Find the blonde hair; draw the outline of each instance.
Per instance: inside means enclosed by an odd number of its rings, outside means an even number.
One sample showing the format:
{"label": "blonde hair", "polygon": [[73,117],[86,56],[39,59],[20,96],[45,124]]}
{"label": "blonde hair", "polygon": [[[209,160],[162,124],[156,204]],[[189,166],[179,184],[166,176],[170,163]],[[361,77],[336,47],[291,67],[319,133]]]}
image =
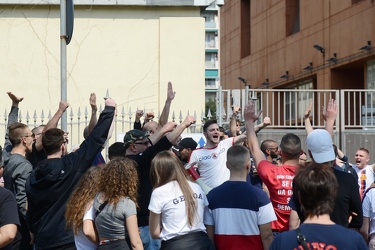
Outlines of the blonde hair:
{"label": "blonde hair", "polygon": [[188,180],[190,177],[180,161],[177,156],[173,153],[169,151],[162,151],[155,156],[151,163],[150,177],[153,188],[159,187],[169,182],[173,181],[177,182],[184,196],[185,203],[187,208],[187,217],[189,225],[192,226],[195,218],[197,214],[197,205],[196,201],[193,196],[193,192],[188,182]]}

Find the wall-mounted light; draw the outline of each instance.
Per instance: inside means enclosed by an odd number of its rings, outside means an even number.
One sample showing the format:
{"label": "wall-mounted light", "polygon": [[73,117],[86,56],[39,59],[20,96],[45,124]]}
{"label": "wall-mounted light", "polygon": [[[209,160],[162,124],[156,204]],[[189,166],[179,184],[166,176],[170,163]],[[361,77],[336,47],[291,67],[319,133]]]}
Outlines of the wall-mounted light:
{"label": "wall-mounted light", "polygon": [[304,70],[311,71],[313,68],[313,63],[311,62],[309,62],[309,65],[302,69]]}
{"label": "wall-mounted light", "polygon": [[333,57],[330,58],[326,61],[336,63],[337,61],[337,53],[333,53]]}
{"label": "wall-mounted light", "polygon": [[314,45],[313,47],[317,50],[321,52],[323,55],[325,53],[325,49],[319,45]]}
{"label": "wall-mounted light", "polygon": [[262,85],[267,86],[269,85],[269,80],[267,77],[264,82],[263,81]]}
{"label": "wall-mounted light", "polygon": [[239,80],[245,84],[246,87],[246,83],[247,83],[245,78],[244,78],[240,76],[239,75],[238,80]]}
{"label": "wall-mounted light", "polygon": [[279,77],[282,78],[283,78],[287,80],[289,79],[289,72],[287,71],[285,71],[285,74]]}
{"label": "wall-mounted light", "polygon": [[371,50],[371,41],[369,41],[371,40],[367,41],[367,45],[366,45],[362,47],[358,49],[360,50],[367,50],[367,51]]}

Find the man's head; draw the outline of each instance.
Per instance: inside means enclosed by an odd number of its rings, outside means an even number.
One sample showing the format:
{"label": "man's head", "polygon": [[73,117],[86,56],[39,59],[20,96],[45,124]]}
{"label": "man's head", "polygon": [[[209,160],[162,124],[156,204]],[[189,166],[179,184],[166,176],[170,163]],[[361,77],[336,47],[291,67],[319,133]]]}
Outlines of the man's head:
{"label": "man's head", "polygon": [[203,133],[206,139],[207,143],[208,144],[212,146],[211,144],[216,145],[220,142],[220,134],[219,127],[216,120],[210,120],[205,123],[203,127]]}
{"label": "man's head", "polygon": [[298,159],[299,159],[300,154],[301,150],[301,142],[300,138],[296,135],[292,133],[288,133],[282,137],[280,145],[280,150],[283,161],[287,160]]}
{"label": "man's head", "polygon": [[315,129],[307,136],[307,140],[306,141],[307,147],[313,159],[316,163],[328,163],[332,164],[335,159],[335,154],[331,135],[325,130],[323,129]]}
{"label": "man's head", "polygon": [[251,168],[250,154],[249,149],[241,145],[234,145],[228,149],[227,154],[227,160],[226,165],[229,170],[230,170],[231,174],[231,175],[235,173],[238,174],[244,174],[244,173],[248,174]]}
{"label": "man's head", "polygon": [[219,126],[219,131],[220,131],[219,135],[220,136],[219,138],[221,142],[223,140],[229,138],[228,134],[222,126]]}
{"label": "man's head", "polygon": [[67,144],[68,142],[65,136],[65,132],[63,130],[56,128],[52,128],[44,132],[42,139],[43,148],[48,156],[54,154],[58,152],[61,152],[61,156],[65,154],[67,150]]}
{"label": "man's head", "polygon": [[185,161],[189,160],[189,158],[193,150],[195,150],[197,146],[197,144],[194,139],[193,139],[189,137],[182,139],[176,147],[179,151],[181,159],[181,160]]}
{"label": "man's head", "polygon": [[294,178],[293,191],[297,194],[306,217],[311,216],[317,216],[331,213],[334,207],[338,185],[337,180],[329,164],[319,164],[313,161],[313,163],[300,170]]}
{"label": "man's head", "polygon": [[370,159],[370,157],[368,149],[364,148],[360,148],[356,151],[355,158],[355,162],[356,166],[360,169],[362,169],[366,167]]}
{"label": "man's head", "polygon": [[43,130],[45,126],[46,125],[41,125],[39,126],[38,126],[32,129],[31,132],[32,132],[34,141],[36,141],[42,134]]}
{"label": "man's head", "polygon": [[116,142],[109,146],[108,151],[108,156],[109,160],[111,160],[118,157],[125,157],[125,152],[126,152],[124,143],[120,142]]}
{"label": "man's head", "polygon": [[127,132],[124,137],[124,145],[126,150],[126,154],[138,154],[143,152],[147,149],[150,144],[150,143],[145,132],[144,132],[140,130],[134,129]]}
{"label": "man's head", "polygon": [[18,147],[24,147],[26,153],[28,153],[32,151],[32,146],[33,140],[32,133],[28,126],[22,123],[14,123],[8,127],[9,135],[9,139],[12,144],[13,148]]}
{"label": "man's head", "polygon": [[160,124],[154,121],[150,121],[146,123],[145,123],[142,129],[143,131],[147,133],[148,132],[149,134],[153,134],[161,128]]}
{"label": "man's head", "polygon": [[278,153],[278,151],[279,150],[277,142],[273,140],[267,139],[262,142],[260,146],[261,151],[268,157],[269,155],[272,159],[280,157],[279,156]]}

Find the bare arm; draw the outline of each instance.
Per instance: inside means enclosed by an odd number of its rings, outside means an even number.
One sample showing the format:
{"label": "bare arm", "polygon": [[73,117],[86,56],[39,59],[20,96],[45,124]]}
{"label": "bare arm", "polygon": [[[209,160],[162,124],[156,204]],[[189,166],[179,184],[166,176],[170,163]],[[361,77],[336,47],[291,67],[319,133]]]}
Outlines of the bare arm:
{"label": "bare arm", "polygon": [[325,121],[326,121],[325,128],[329,133],[331,136],[332,138],[333,136],[333,129],[335,121],[337,117],[338,109],[338,105],[337,105],[335,100],[334,99],[330,99],[329,101],[326,109],[325,110],[323,106],[322,109],[322,114]]}
{"label": "bare arm", "polygon": [[163,109],[159,119],[159,124],[163,126],[164,125],[168,122],[168,120],[170,109],[171,103],[175,96],[175,92],[173,90],[172,84],[169,80],[168,85],[167,99],[166,101]]}
{"label": "bare arm", "polygon": [[366,242],[367,244],[369,241],[369,228],[370,218],[368,217],[363,217],[363,221],[362,226],[360,229],[360,234],[362,235]]}
{"label": "bare arm", "polygon": [[273,236],[271,228],[271,223],[266,223],[268,224],[259,225],[260,232],[261,238],[263,245],[263,249],[269,249],[270,246],[272,242],[274,237]]}
{"label": "bare arm", "polygon": [[[52,118],[48,121],[46,125],[43,129],[43,132],[44,132],[52,128],[56,128],[59,121],[62,116],[66,110],[69,106],[69,104],[68,103],[64,101],[60,101],[58,110],[56,112]],[[43,133],[42,134],[42,135],[38,137],[36,141],[35,142],[35,148],[39,151],[41,151],[43,148],[42,141]]]}
{"label": "bare arm", "polygon": [[180,136],[187,127],[188,129],[188,127],[196,122],[194,117],[192,116],[187,116],[183,122],[176,127],[173,131],[166,135],[167,139],[174,145],[177,145],[177,143],[180,138]]}
{"label": "bare arm", "polygon": [[259,124],[255,126],[255,133],[257,133],[261,131],[261,130],[265,128],[271,124],[271,119],[269,117],[265,117],[262,123]]}
{"label": "bare arm", "polygon": [[97,108],[96,99],[96,95],[95,93],[91,93],[89,98],[91,109],[91,116],[87,130],[88,133],[89,135],[95,126],[97,122]]}
{"label": "bare arm", "polygon": [[136,215],[132,215],[126,218],[126,225],[130,241],[131,245],[131,249],[136,250],[143,250],[143,245],[141,240],[140,237],[137,220],[137,216]]}
{"label": "bare arm", "polygon": [[14,239],[16,235],[17,231],[17,226],[14,224],[7,224],[1,227],[0,228],[0,248],[2,248],[6,246],[11,243]]}
{"label": "bare arm", "polygon": [[237,136],[237,116],[240,111],[241,110],[239,106],[234,106],[233,108],[233,112],[232,117],[230,121],[230,131],[231,137],[233,137]]}
{"label": "bare arm", "polygon": [[289,221],[289,230],[293,230],[299,227],[300,223],[300,220],[298,214],[295,210],[291,210]]}
{"label": "bare arm", "polygon": [[305,130],[307,134],[307,135],[311,133],[313,130],[313,128],[311,124],[310,118],[312,106],[312,101],[306,109],[304,116]]}
{"label": "bare arm", "polygon": [[246,125],[247,140],[250,151],[252,154],[254,161],[256,169],[257,169],[259,162],[266,159],[264,155],[259,146],[259,143],[255,133],[254,126],[254,120],[255,120],[259,117],[255,112],[255,101],[249,100],[248,104],[245,107],[244,114]]}
{"label": "bare arm", "polygon": [[213,242],[214,242],[214,238],[215,226],[213,225],[205,225],[208,236],[211,240]]}
{"label": "bare arm", "polygon": [[153,144],[157,143],[165,134],[174,130],[174,128],[178,125],[174,122],[167,122],[162,128],[158,130],[153,134],[152,134],[148,137],[149,139],[152,143]]}
{"label": "bare arm", "polygon": [[160,237],[161,230],[160,219],[161,221],[160,215],[150,211],[149,222],[149,228],[151,237],[155,239],[159,239]]}
{"label": "bare arm", "polygon": [[84,220],[83,223],[83,232],[86,237],[92,242],[94,243],[98,243],[99,239],[98,233],[97,232],[94,221],[90,220]]}

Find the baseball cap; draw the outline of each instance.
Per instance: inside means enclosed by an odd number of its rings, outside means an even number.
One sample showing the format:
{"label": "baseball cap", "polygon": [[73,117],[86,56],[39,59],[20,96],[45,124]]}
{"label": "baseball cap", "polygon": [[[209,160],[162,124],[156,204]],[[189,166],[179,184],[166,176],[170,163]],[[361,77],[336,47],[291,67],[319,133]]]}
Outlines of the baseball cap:
{"label": "baseball cap", "polygon": [[135,142],[135,141],[143,139],[147,137],[147,135],[146,133],[142,131],[137,129],[134,129],[127,132],[124,137],[124,143],[125,147],[128,147],[130,144]]}
{"label": "baseball cap", "polygon": [[322,163],[329,162],[335,160],[335,155],[333,147],[333,144],[331,136],[326,130],[322,129],[315,129],[307,136],[307,140],[306,141],[307,147],[311,153],[315,162],[318,163]]}
{"label": "baseball cap", "polygon": [[197,146],[197,144],[194,139],[193,139],[189,137],[182,139],[178,145],[175,147],[178,149],[190,148],[191,150],[195,150]]}

